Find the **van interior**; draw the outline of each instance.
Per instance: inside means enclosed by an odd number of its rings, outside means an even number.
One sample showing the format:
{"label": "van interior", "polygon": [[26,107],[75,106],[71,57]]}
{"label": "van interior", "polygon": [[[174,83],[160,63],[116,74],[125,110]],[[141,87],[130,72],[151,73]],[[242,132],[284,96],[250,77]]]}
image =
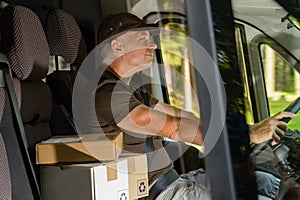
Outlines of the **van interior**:
{"label": "van interior", "polygon": [[[157,23],[162,32],[153,39],[158,45],[152,67],[135,75],[134,79],[161,101],[191,112],[202,120],[205,142],[203,147],[164,138],[164,143],[176,170],[180,174],[203,167],[206,172],[212,199],[260,199],[257,193],[253,169],[265,170],[281,178],[277,168],[254,159],[259,154],[264,159],[270,156],[278,161],[275,167],[281,163],[287,173],[297,181],[300,174],[299,150],[300,141],[299,130],[300,116],[286,120],[289,129],[277,145],[273,146],[268,141],[262,145],[271,154],[261,154],[261,148],[256,152],[249,139],[249,130],[247,124],[253,124],[282,111],[297,113],[300,107],[300,0],[294,0],[137,0],[43,0],[0,0],[0,127],[0,199],[44,199],[44,194],[41,190],[40,167],[36,162],[36,144],[51,137],[74,135],[89,131],[79,125],[83,120],[80,109],[86,108],[82,98],[92,99],[92,92],[79,89],[82,82],[78,81],[78,74],[85,74],[84,68],[97,52],[98,40],[98,28],[103,19],[109,15],[124,12],[131,12],[148,23]],[[277,199],[295,199],[295,196],[286,195]],[[96,68],[91,68],[91,75],[96,74]],[[86,79],[87,84],[93,84],[91,80]]]}

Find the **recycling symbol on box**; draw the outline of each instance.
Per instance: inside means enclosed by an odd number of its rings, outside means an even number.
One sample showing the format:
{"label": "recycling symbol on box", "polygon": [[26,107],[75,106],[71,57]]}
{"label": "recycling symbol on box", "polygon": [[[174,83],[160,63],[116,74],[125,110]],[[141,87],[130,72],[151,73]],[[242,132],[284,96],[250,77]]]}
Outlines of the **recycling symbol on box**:
{"label": "recycling symbol on box", "polygon": [[129,197],[128,190],[121,190],[123,191],[118,191],[118,196],[117,200],[129,200]]}
{"label": "recycling symbol on box", "polygon": [[144,182],[141,182],[139,186],[139,191],[140,193],[144,193],[146,191],[146,187]]}
{"label": "recycling symbol on box", "polygon": [[120,200],[127,200],[127,197],[125,193],[121,193],[120,198]]}
{"label": "recycling symbol on box", "polygon": [[143,180],[139,180],[137,186],[138,186],[137,190],[138,188],[138,194],[139,196],[147,194],[148,188],[147,188],[148,186],[146,181],[148,180],[144,179]]}

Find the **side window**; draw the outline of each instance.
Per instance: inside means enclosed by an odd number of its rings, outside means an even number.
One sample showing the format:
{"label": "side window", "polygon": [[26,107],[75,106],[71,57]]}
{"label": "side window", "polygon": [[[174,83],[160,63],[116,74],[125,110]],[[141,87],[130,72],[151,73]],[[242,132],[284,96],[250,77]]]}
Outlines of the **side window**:
{"label": "side window", "polygon": [[51,56],[50,59],[50,65],[48,73],[49,74],[56,70],[57,65],[58,63],[59,69],[59,70],[63,71],[64,70],[70,70],[70,65],[66,63],[62,57],[60,56]]}
{"label": "side window", "polygon": [[[244,102],[246,113],[247,123],[251,124],[261,120],[260,118],[263,117],[271,116],[283,110],[295,99],[300,96],[300,75],[295,66],[297,66],[297,62],[287,51],[270,39],[261,35],[256,36],[251,43],[253,45],[251,48],[252,64],[250,67],[250,61],[248,55],[248,49],[246,45],[246,38],[244,26],[237,23],[235,26],[235,33],[236,45],[238,56],[239,65],[242,73],[244,88]],[[293,130],[297,128],[297,123],[300,123],[299,113],[297,117],[289,122],[289,128]]]}
{"label": "side window", "polygon": [[199,107],[195,87],[196,83],[194,73],[194,69],[189,61],[191,58],[191,54],[189,46],[189,40],[186,36],[187,28],[185,24],[170,22],[163,25],[164,30],[160,36],[161,48],[162,52],[162,56],[164,63],[164,68],[167,87],[170,104],[176,107],[184,109],[192,112],[199,117]]}
{"label": "side window", "polygon": [[[300,95],[300,76],[298,71],[294,69],[292,65],[286,60],[276,51],[273,48],[266,44],[262,44],[260,47],[260,50],[263,67],[264,78],[265,82],[270,114],[271,115],[275,114],[283,110],[295,99]],[[293,130],[300,127],[296,126],[300,123],[300,116],[298,115],[297,117],[289,122],[289,128]]]}

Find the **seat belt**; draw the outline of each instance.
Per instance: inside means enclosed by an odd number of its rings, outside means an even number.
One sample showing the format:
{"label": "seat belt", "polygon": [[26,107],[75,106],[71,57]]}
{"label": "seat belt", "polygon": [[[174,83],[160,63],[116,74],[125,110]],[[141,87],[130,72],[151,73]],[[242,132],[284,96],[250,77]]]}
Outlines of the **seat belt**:
{"label": "seat belt", "polygon": [[[158,179],[151,188],[149,192],[149,196],[143,198],[139,198],[139,200],[153,200],[169,185],[177,179],[178,179],[179,176],[176,170],[172,169],[160,177]],[[145,143],[144,152],[145,152],[147,156],[147,160],[148,170],[150,170],[151,160],[152,162],[154,149],[153,144],[153,136],[148,136],[146,139]]]}
{"label": "seat belt", "polygon": [[145,143],[144,152],[145,153],[146,153],[147,158],[147,162],[148,170],[150,170],[150,166],[153,158],[154,147],[153,146],[153,136],[147,136]]}
{"label": "seat belt", "polygon": [[[176,170],[172,169],[160,177],[158,179],[151,188],[149,192],[149,196],[141,198],[138,199],[141,200],[153,200],[169,185],[176,180],[179,176]],[[154,136],[147,136],[145,143],[144,152],[147,156],[147,160],[148,170],[150,170],[150,168],[153,157],[154,150],[153,141]],[[143,88],[140,90],[145,94],[146,92],[147,91]],[[143,95],[143,98],[147,98],[147,95]],[[147,102],[148,102],[148,100],[144,101]]]}

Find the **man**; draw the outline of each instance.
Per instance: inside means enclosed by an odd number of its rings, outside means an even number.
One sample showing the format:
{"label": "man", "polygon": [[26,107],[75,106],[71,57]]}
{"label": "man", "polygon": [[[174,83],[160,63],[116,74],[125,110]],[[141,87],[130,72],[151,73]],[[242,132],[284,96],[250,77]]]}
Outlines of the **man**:
{"label": "man", "polygon": [[[189,112],[183,111],[164,103],[160,102],[149,93],[141,89],[134,85],[129,84],[130,78],[137,72],[144,70],[152,64],[153,55],[157,46],[150,38],[150,34],[156,25],[144,23],[140,18],[128,13],[120,13],[106,18],[99,27],[98,36],[98,41],[102,46],[101,54],[103,59],[103,63],[108,67],[99,82],[96,94],[96,106],[97,117],[101,125],[102,129],[106,132],[121,130],[125,131],[124,140],[124,149],[131,152],[137,152],[141,153],[145,152],[153,151],[149,157],[149,184],[155,188],[167,175],[170,181],[164,184],[169,186],[162,193],[153,195],[150,199],[168,199],[172,196],[173,199],[208,199],[210,198],[209,192],[206,187],[205,178],[203,171],[199,170],[183,175],[179,178],[172,171],[173,165],[163,147],[160,135],[174,140],[187,142],[199,145],[203,144],[200,120]],[[271,138],[277,141],[282,137],[287,128],[286,123],[278,120],[284,117],[294,117],[292,113],[282,112],[257,124],[250,127],[250,138],[254,143],[259,143]],[[147,135],[153,135],[152,140],[146,139]]]}

